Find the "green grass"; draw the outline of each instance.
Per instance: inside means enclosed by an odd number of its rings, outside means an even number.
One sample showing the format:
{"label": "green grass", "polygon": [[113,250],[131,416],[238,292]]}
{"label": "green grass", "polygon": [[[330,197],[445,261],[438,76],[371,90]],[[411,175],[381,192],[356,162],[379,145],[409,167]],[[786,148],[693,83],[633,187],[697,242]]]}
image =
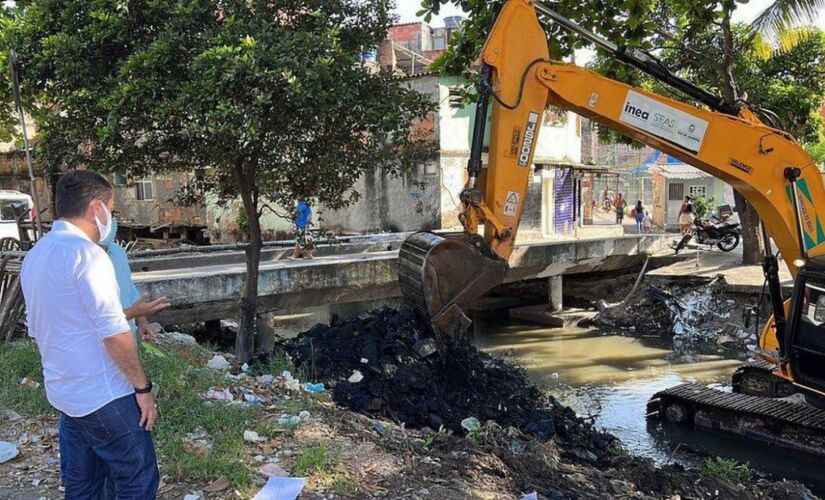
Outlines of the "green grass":
{"label": "green grass", "polygon": [[336,474],[333,480],[332,489],[335,494],[341,496],[350,497],[359,494],[363,492],[363,486],[358,482],[345,474]]}
{"label": "green grass", "polygon": [[284,433],[287,431],[279,426],[274,422],[270,420],[260,420],[253,426],[252,430],[258,433],[259,436],[263,437],[268,439]]}
{"label": "green grass", "polygon": [[[209,482],[220,476],[227,476],[239,489],[253,485],[255,473],[245,462],[243,430],[251,429],[268,438],[287,431],[271,421],[258,420],[259,408],[254,406],[230,405],[219,402],[209,403],[203,399],[203,393],[213,386],[226,386],[228,381],[223,374],[203,367],[213,353],[201,347],[181,345],[166,348],[144,343],[142,356],[148,374],[159,389],[158,407],[161,414],[152,433],[162,462],[163,470],[175,480],[190,482]],[[19,383],[24,376],[42,383],[42,371],[39,354],[34,343],[29,340],[0,345],[0,407],[15,410],[24,415],[37,416],[55,412],[46,401],[44,388],[33,389]],[[340,474],[331,474],[341,462],[340,451],[329,449],[323,445],[311,445],[300,450],[295,471],[325,475],[343,491],[355,491],[358,485]],[[277,403],[281,412],[292,414],[311,408],[318,402],[313,395],[300,393],[288,399],[284,398]],[[186,434],[205,430],[212,447],[207,454],[201,456],[185,446]],[[275,375],[287,370],[303,381],[285,356],[273,356],[265,370]]]}
{"label": "green grass", "polygon": [[300,476],[324,474],[332,474],[341,463],[342,457],[340,450],[330,448],[326,445],[321,443],[315,443],[302,448],[297,452],[296,461],[292,471],[295,476]]}
{"label": "green grass", "polygon": [[259,372],[280,376],[283,371],[289,371],[297,378],[299,378],[295,372],[295,368],[284,353],[281,350],[273,353],[269,358],[267,363],[259,368]]}
{"label": "green grass", "polygon": [[[147,371],[159,387],[158,406],[161,416],[153,432],[156,444],[162,456],[165,470],[178,480],[193,481],[209,481],[224,475],[240,487],[251,485],[254,473],[242,462],[244,448],[243,431],[248,428],[258,412],[258,408],[217,402],[211,403],[205,402],[202,395],[209,387],[227,384],[222,374],[196,365],[209,357],[208,351],[196,346],[184,346],[162,349],[149,345],[144,345],[144,359]],[[200,428],[205,430],[213,447],[206,456],[193,453],[184,446],[187,433],[195,432]]]}
{"label": "green grass", "polygon": [[[35,343],[27,340],[10,343],[0,343],[0,407],[14,410],[24,415],[33,416],[55,413],[47,401],[43,384],[42,368],[38,351]],[[25,376],[41,384],[39,388],[34,389],[26,385],[21,385],[20,382]]]}
{"label": "green grass", "polygon": [[748,463],[742,464],[733,459],[726,459],[719,457],[712,459],[707,459],[701,473],[702,477],[711,478],[716,477],[725,479],[735,484],[749,481],[752,477],[752,472]]}

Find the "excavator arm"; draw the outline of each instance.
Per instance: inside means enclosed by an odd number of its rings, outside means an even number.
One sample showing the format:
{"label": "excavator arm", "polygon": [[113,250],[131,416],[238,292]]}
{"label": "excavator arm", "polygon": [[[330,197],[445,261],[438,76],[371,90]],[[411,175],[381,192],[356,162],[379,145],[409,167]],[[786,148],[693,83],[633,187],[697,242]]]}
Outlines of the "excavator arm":
{"label": "excavator arm", "polygon": [[[481,53],[479,96],[467,184],[461,195],[463,234],[445,238],[427,233],[417,233],[402,247],[400,265],[401,286],[408,301],[444,334],[459,324],[469,323],[461,311],[503,279],[518,227],[543,114],[548,105],[570,110],[679,159],[729,183],[755,208],[795,277],[799,267],[822,260],[825,255],[825,183],[816,165],[791,135],[763,123],[747,107],[733,107],[696,86],[670,74],[659,62],[646,54],[616,46],[584,30],[544,6],[528,0],[509,0],[503,7]],[[537,14],[547,17],[595,42],[622,61],[644,70],[711,109],[701,108],[638,89],[577,66],[549,60],[546,36]],[[773,292],[775,321],[769,325],[761,343],[764,350],[778,350],[785,313],[775,258],[766,268]],[[482,170],[481,157],[488,102],[492,105],[488,167]],[[483,223],[484,237],[477,235]]]}

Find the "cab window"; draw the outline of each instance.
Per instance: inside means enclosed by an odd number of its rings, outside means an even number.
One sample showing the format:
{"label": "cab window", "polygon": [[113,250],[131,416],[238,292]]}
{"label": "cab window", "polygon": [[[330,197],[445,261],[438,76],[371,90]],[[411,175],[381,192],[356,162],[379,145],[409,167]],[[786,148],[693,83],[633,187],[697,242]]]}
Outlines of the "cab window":
{"label": "cab window", "polygon": [[25,220],[30,220],[30,210],[28,201],[25,199],[5,199],[0,201],[0,221],[7,222],[13,222],[17,220],[16,215],[25,214]]}

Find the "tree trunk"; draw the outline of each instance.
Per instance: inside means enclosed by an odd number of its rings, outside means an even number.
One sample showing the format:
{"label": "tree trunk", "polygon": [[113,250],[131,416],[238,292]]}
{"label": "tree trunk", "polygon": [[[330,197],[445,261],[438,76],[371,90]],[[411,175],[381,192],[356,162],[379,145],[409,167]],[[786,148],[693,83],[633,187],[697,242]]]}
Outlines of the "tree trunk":
{"label": "tree trunk", "polygon": [[235,354],[239,363],[249,362],[253,355],[256,328],[258,276],[262,243],[262,238],[256,198],[253,192],[253,183],[246,179],[242,167],[236,167],[235,176],[243,204],[248,220],[249,241],[245,251],[246,257],[246,275],[243,293],[241,300],[239,329],[235,341]]}
{"label": "tree trunk", "polygon": [[[761,262],[764,256],[762,237],[760,226],[760,217],[753,208],[739,192],[734,190],[736,208],[740,219],[742,235],[743,255],[742,263],[746,265],[757,264]],[[731,11],[726,11],[721,23],[723,34],[723,51],[722,64],[719,70],[719,75],[724,99],[730,104],[734,105],[740,99],[732,71],[734,60],[734,41],[731,26]]]}
{"label": "tree trunk", "polygon": [[758,214],[742,195],[738,191],[734,191],[734,195],[737,212],[740,220],[742,231],[743,256],[742,263],[746,265],[760,264],[764,257],[764,249],[760,227],[760,218]]}

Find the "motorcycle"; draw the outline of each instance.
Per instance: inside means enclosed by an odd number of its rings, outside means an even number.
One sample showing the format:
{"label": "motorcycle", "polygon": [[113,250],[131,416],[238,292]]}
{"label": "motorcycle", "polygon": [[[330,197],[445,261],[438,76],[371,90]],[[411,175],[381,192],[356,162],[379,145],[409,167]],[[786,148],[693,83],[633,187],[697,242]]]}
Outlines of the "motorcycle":
{"label": "motorcycle", "polygon": [[703,245],[716,246],[724,252],[729,252],[735,249],[739,244],[741,237],[741,228],[738,222],[730,221],[728,217],[719,218],[713,215],[714,222],[707,219],[701,220],[697,219],[678,244],[675,250],[677,254],[684,248],[691,239],[695,238],[697,244]]}

